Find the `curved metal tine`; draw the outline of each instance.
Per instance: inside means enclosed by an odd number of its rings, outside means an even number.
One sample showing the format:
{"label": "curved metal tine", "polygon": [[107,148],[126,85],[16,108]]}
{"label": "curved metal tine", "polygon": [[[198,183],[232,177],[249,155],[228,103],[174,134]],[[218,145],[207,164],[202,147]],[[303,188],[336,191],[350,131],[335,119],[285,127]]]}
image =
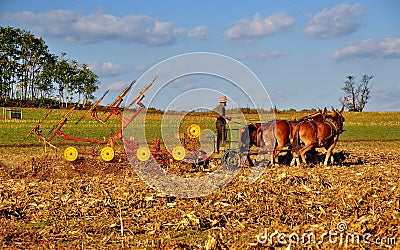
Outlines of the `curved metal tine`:
{"label": "curved metal tine", "polygon": [[52,109],[50,109],[38,122],[26,135],[21,141],[19,144],[21,143],[29,137],[40,125],[48,116],[52,111]]}
{"label": "curved metal tine", "polygon": [[57,128],[62,124],[66,122],[65,121],[70,114],[74,111],[76,106],[74,106],[65,114],[64,114],[62,118],[49,130],[48,134],[50,134]]}
{"label": "curved metal tine", "polygon": [[150,88],[157,78],[157,75],[153,80],[153,81],[148,84],[148,85],[143,88],[143,89],[137,96],[127,107],[128,108],[137,103],[142,99],[146,91]]}
{"label": "curved metal tine", "polygon": [[107,104],[106,111],[104,113],[105,115],[108,111],[108,109],[116,108],[117,107],[122,103],[123,99],[125,96],[129,91],[133,85],[135,82],[136,84],[136,80],[133,80],[119,95],[113,102],[112,104],[108,105]]}
{"label": "curved metal tine", "polygon": [[76,122],[74,123],[77,124],[82,120],[88,116],[100,103],[103,99],[109,92],[109,90],[107,90],[103,95],[103,96],[96,101],[86,113],[85,111],[85,114]]}

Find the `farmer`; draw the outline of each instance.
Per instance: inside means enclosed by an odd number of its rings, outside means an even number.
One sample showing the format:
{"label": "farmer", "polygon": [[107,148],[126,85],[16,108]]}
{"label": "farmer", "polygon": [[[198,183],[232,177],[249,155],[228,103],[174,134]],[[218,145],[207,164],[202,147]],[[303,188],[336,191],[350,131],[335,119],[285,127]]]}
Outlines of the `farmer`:
{"label": "farmer", "polygon": [[220,147],[224,147],[226,146],[227,138],[226,123],[226,119],[230,120],[230,118],[226,117],[225,114],[225,109],[227,100],[226,96],[222,96],[221,98],[220,96],[219,103],[220,103],[217,109],[218,114],[220,114],[217,118],[216,122],[217,138],[217,153],[219,154]]}

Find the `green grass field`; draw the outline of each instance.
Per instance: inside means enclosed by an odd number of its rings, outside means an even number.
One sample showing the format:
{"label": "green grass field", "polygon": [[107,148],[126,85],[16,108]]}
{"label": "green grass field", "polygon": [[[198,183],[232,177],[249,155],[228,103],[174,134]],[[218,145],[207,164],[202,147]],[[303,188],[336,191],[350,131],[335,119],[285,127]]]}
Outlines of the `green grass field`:
{"label": "green grass field", "polygon": [[[400,140],[400,113],[396,112],[368,112],[358,113],[346,112],[344,115],[346,119],[344,126],[345,131],[340,137],[340,141],[377,141]],[[33,134],[19,145],[31,128],[50,110],[37,108],[25,108],[23,111],[23,119],[0,119],[0,152],[17,150],[27,146],[36,150],[42,148],[42,144]],[[76,125],[75,122],[86,112],[82,110],[75,110],[68,118],[68,122],[61,130],[67,134],[76,137],[81,137],[101,140],[105,140],[121,128],[121,123],[114,115],[108,122],[104,124],[96,122],[89,116]],[[163,118],[163,114],[148,113],[146,117],[145,129],[147,141],[150,143],[157,138],[161,138],[161,122]],[[196,123],[200,125],[202,129],[207,128],[215,131],[215,117],[211,115],[203,115],[199,116],[190,116],[182,121],[179,132],[185,132],[185,128],[192,123]],[[48,132],[53,126],[68,110],[52,110],[46,120],[42,122],[41,127],[43,136],[47,138],[50,136]],[[305,112],[283,112],[276,115],[276,119],[295,119],[311,113]],[[57,137],[53,141],[55,144],[60,143],[64,143],[72,145],[77,142],[66,142]],[[247,115],[246,119],[251,120],[257,120],[256,115]],[[132,126],[143,126],[143,124],[138,124],[135,119]],[[104,113],[99,113],[99,117],[105,117]],[[163,124],[168,127],[168,120]],[[141,115],[146,114],[143,110]],[[170,116],[169,119],[175,119]],[[181,116],[177,116],[177,120]],[[171,131],[174,133],[178,131]]]}

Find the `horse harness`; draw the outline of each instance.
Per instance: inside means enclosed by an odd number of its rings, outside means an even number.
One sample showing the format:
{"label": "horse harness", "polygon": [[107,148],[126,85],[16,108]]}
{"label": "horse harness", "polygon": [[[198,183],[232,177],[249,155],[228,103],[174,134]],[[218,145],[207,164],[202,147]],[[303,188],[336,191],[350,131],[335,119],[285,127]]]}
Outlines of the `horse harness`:
{"label": "horse harness", "polygon": [[316,127],[315,121],[314,120],[310,118],[311,119],[306,119],[302,121],[297,125],[299,125],[302,123],[309,122],[312,127],[314,131],[315,139],[316,137],[316,142],[318,146],[323,146],[323,144],[331,139],[336,136],[337,133],[339,132],[336,124],[331,119],[327,118],[326,118],[322,121],[325,122],[329,125],[331,132],[331,134],[327,137],[323,138],[320,142],[318,139],[318,130]]}

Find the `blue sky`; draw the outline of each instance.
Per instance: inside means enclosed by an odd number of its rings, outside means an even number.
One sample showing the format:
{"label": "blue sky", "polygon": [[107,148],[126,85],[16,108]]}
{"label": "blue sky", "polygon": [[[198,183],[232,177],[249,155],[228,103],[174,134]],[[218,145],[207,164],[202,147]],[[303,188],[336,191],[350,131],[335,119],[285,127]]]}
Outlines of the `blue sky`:
{"label": "blue sky", "polygon": [[[366,111],[400,111],[400,80],[396,74],[400,68],[400,2],[395,0],[368,1],[211,1],[34,1],[4,0],[0,2],[0,26],[8,25],[28,30],[44,38],[51,52],[58,55],[65,51],[69,58],[88,64],[100,76],[101,88],[95,95],[100,97],[107,88],[112,90],[105,101],[110,101],[131,81],[138,78],[152,66],[170,57],[189,52],[208,52],[219,53],[236,59],[251,69],[258,77],[268,92],[273,104],[282,109],[306,109],[322,107],[341,106],[338,100],[343,94],[341,89],[346,75],[354,75],[358,81],[365,74],[374,75],[371,99],[366,107]],[[221,80],[207,79],[203,87],[209,87]],[[165,96],[173,94],[166,90]],[[188,87],[182,84],[182,90]]]}

